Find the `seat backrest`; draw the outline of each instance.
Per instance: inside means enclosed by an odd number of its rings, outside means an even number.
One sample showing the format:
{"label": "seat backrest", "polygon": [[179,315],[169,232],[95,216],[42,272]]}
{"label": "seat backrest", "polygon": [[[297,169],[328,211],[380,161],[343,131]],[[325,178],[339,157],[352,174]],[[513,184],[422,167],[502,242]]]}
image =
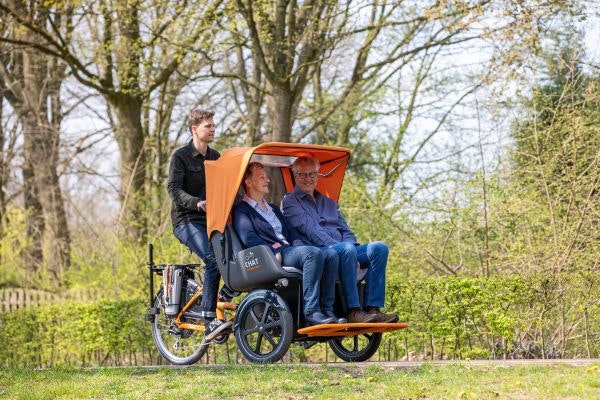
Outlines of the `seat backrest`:
{"label": "seat backrest", "polygon": [[244,249],[244,248],[237,234],[231,225],[227,224],[226,230],[228,233],[231,241],[232,257],[231,261],[236,261],[238,252]]}
{"label": "seat backrest", "polygon": [[301,278],[301,271],[291,268],[283,268],[275,258],[268,246],[262,245],[245,249],[242,244],[237,234],[231,225],[227,225],[224,234],[214,233],[211,239],[211,243],[221,275],[226,285],[236,291],[249,291],[257,288],[273,286],[279,278],[297,279]]}

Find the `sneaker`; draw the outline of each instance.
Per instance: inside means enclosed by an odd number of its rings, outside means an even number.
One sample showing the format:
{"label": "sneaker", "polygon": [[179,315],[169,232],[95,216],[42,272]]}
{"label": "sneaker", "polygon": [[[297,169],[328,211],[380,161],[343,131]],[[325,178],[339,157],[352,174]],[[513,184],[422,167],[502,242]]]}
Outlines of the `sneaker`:
{"label": "sneaker", "polygon": [[375,315],[368,314],[360,310],[352,310],[347,316],[348,323],[364,323],[375,322]]}
{"label": "sneaker", "polygon": [[379,309],[375,308],[373,308],[368,311],[368,315],[369,314],[375,317],[374,321],[372,322],[383,323],[394,323],[398,322],[399,318],[398,314],[393,313],[385,314],[387,313],[382,313]]}
{"label": "sneaker", "polygon": [[341,324],[347,323],[348,322],[346,318],[341,317],[337,317],[332,311],[323,311],[323,313],[327,318],[332,317],[336,319],[336,323]]}
{"label": "sneaker", "polygon": [[322,312],[318,311],[307,315],[305,315],[305,324],[306,326],[310,326],[335,323],[337,318],[333,317],[329,317],[325,316]]}
{"label": "sneaker", "polygon": [[212,319],[205,328],[204,335],[204,341],[210,341],[224,333],[229,328],[233,325],[232,321],[224,321],[217,318]]}

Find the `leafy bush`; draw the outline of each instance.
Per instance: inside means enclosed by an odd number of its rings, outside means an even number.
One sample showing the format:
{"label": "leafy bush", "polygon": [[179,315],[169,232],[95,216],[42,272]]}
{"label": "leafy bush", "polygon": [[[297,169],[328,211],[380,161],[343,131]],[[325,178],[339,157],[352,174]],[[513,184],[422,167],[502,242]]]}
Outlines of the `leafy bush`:
{"label": "leafy bush", "polygon": [[59,365],[120,365],[148,363],[152,354],[153,345],[148,323],[143,318],[146,304],[139,300],[129,300],[119,301],[101,300],[94,303],[70,303],[64,302],[48,306],[36,307],[0,314],[0,342],[4,343],[0,348],[0,364],[39,367],[49,367]]}
{"label": "leafy bush", "polygon": [[434,359],[456,359],[488,357],[501,358],[595,357],[600,353],[600,276],[594,272],[584,273],[575,273],[498,276],[490,278],[433,278],[412,283],[396,279],[388,283],[388,302],[400,315],[400,320],[410,322],[410,329],[392,334],[404,343],[400,357]]}
{"label": "leafy bush", "polygon": [[[597,357],[600,353],[600,277],[593,273],[582,274],[564,273],[556,275],[549,274],[501,276],[489,278],[434,278],[411,282],[395,277],[388,280],[387,309],[398,311],[401,320],[411,324],[408,329],[385,335],[379,351],[373,360],[431,359],[519,358]],[[161,362],[152,342],[149,323],[144,320],[147,300],[131,299],[127,300],[102,300],[92,303],[63,303],[26,309],[0,315],[0,365],[43,367],[62,365],[132,365],[155,364]],[[202,362],[232,363],[244,361],[232,338],[224,345],[211,347]],[[324,352],[326,347],[322,345],[308,350],[293,345],[287,357],[287,361],[331,361]]]}

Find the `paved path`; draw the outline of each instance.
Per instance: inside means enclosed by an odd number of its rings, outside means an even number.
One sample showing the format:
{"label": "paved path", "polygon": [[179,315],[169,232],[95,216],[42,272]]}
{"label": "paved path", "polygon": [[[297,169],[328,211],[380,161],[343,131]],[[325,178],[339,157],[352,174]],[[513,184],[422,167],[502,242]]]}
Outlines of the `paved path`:
{"label": "paved path", "polygon": [[[518,360],[472,360],[468,361],[464,360],[414,361],[382,362],[374,361],[350,363],[345,362],[282,364],[280,363],[274,365],[304,366],[307,367],[320,367],[325,366],[335,368],[364,368],[377,365],[384,368],[395,369],[410,369],[426,365],[433,365],[437,366],[452,365],[489,366],[499,366],[508,367],[524,365],[548,365],[557,364],[578,366],[582,366],[594,364],[600,364],[600,359],[520,359]],[[189,367],[221,368],[229,366],[255,366],[258,364],[210,364],[208,365],[199,363]],[[131,367],[132,368],[154,369],[163,368],[188,368],[188,366],[175,366],[165,365],[163,366],[153,366]]]}

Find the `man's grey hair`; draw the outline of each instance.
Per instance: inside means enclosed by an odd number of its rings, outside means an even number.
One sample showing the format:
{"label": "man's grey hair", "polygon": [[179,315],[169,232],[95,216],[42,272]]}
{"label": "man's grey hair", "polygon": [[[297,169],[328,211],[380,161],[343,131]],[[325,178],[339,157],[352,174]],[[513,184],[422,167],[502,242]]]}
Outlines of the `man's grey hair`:
{"label": "man's grey hair", "polygon": [[297,172],[299,168],[299,164],[312,164],[318,172],[320,168],[320,164],[319,160],[313,157],[299,157],[292,163],[291,168],[293,173]]}
{"label": "man's grey hair", "polygon": [[215,115],[216,112],[202,109],[195,109],[190,112],[188,119],[188,127],[191,134],[192,132],[192,126],[197,126],[202,123],[202,121],[206,119],[211,118]]}

